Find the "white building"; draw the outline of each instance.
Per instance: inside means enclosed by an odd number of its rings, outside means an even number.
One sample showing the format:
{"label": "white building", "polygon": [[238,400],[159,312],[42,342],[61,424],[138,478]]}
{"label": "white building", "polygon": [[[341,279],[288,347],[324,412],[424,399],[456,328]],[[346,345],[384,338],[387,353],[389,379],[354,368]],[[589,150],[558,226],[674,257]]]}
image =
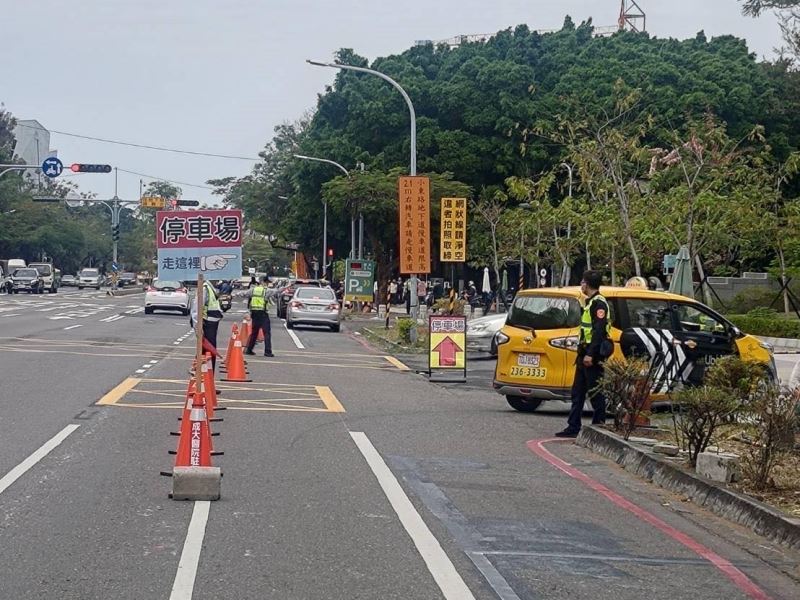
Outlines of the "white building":
{"label": "white building", "polygon": [[[13,131],[15,142],[13,149],[13,155],[29,165],[41,165],[44,159],[57,156],[57,150],[50,149],[50,132],[35,120],[17,120],[17,124]],[[38,179],[42,176],[39,171],[26,171],[27,176],[33,179]]]}

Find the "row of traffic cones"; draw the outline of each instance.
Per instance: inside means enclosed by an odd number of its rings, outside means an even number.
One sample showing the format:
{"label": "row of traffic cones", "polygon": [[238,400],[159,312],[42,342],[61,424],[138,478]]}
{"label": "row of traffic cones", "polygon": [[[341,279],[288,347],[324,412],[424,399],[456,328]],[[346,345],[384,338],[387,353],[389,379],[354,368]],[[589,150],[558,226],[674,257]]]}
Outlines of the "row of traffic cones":
{"label": "row of traffic cones", "polygon": [[212,433],[210,423],[223,420],[215,417],[215,411],[223,409],[217,406],[217,399],[210,354],[205,354],[200,365],[194,364],[195,369],[200,368],[199,390],[194,377],[189,380],[182,412],[179,431],[171,434],[179,437],[177,449],[169,453],[175,455],[174,471],[161,473],[173,477],[173,491],[169,496],[175,499],[213,500],[219,499],[221,471],[213,466],[211,457],[225,454],[213,450],[212,437],[219,434]]}

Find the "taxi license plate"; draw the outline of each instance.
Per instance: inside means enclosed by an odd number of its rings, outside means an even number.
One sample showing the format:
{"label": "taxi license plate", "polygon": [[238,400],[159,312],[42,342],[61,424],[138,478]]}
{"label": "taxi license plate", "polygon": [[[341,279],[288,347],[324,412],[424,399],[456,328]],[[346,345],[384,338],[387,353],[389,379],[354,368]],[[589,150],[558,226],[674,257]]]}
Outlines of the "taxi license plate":
{"label": "taxi license plate", "polygon": [[546,368],[530,367],[525,366],[525,367],[516,366],[510,368],[510,375],[513,377],[523,377],[533,379],[545,379],[547,372]]}
{"label": "taxi license plate", "polygon": [[541,354],[518,354],[517,365],[519,366],[536,367],[540,367],[540,362]]}

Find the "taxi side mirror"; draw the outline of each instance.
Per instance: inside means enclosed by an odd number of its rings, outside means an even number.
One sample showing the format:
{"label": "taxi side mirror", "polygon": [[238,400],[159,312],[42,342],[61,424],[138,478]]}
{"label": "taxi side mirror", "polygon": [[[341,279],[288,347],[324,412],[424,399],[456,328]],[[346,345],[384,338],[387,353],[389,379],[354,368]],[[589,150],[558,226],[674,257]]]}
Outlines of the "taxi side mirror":
{"label": "taxi side mirror", "polygon": [[732,326],[730,330],[732,337],[736,338],[740,338],[744,335],[741,329],[738,327],[734,325],[735,326]]}

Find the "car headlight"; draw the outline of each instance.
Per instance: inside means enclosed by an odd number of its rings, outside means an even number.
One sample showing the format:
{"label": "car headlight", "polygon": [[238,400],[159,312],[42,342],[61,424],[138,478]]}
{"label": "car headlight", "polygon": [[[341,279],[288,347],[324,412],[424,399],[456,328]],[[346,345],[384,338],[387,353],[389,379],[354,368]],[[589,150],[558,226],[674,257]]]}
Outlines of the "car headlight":
{"label": "car headlight", "polygon": [[487,327],[488,326],[484,324],[481,324],[477,325],[470,325],[468,328],[467,332],[470,333],[477,333],[485,331]]}
{"label": "car headlight", "polygon": [[766,342],[759,342],[759,346],[764,349],[768,351],[772,354],[774,354],[774,347],[773,345]]}

